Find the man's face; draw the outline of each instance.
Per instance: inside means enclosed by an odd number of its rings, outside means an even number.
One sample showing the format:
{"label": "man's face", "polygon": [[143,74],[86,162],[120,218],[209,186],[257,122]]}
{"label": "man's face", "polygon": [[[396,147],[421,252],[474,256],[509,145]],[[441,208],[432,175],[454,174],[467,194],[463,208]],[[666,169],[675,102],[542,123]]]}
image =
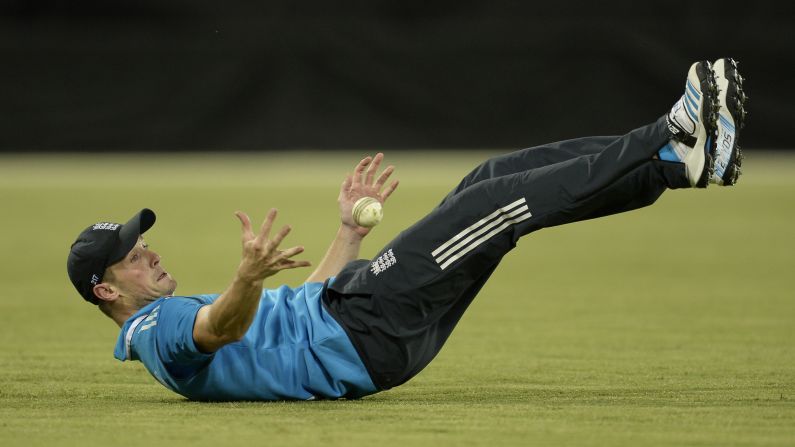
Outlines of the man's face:
{"label": "man's face", "polygon": [[107,269],[112,275],[106,275],[119,290],[119,294],[143,301],[151,301],[160,297],[171,295],[176,288],[177,283],[163,268],[160,263],[160,255],[149,249],[143,238],[139,237],[137,244],[123,259]]}

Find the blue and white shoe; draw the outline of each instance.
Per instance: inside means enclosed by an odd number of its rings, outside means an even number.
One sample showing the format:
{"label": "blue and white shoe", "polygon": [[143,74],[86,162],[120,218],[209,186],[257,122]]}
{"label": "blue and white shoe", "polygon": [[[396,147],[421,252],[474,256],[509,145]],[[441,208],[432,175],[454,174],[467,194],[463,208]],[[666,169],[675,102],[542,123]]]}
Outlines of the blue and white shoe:
{"label": "blue and white shoe", "polygon": [[667,116],[667,125],[673,137],[672,142],[661,149],[659,155],[661,159],[684,163],[691,186],[706,188],[713,173],[716,150],[718,111],[719,106],[717,85],[711,65],[707,60],[693,63],[688,73],[684,95],[676,102]]}
{"label": "blue and white shoe", "polygon": [[718,124],[717,151],[714,172],[710,179],[711,183],[726,186],[734,185],[741,174],[742,153],[738,143],[740,130],[744,126],[746,114],[744,106],[746,99],[742,84],[743,80],[737,69],[737,62],[730,58],[723,58],[716,61],[714,65],[715,78],[719,91],[718,97],[720,104]]}

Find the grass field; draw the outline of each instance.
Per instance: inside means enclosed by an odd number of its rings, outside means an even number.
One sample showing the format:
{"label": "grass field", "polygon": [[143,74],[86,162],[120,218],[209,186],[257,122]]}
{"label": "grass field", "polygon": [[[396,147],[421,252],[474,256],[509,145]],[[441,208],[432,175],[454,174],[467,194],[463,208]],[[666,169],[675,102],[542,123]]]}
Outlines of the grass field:
{"label": "grass field", "polygon": [[[206,404],[187,401],[156,383],[139,363],[120,363],[111,356],[119,328],[76,295],[64,272],[67,249],[79,231],[96,220],[125,220],[143,206],[158,212],[158,222],[146,237],[180,283],[179,294],[221,291],[229,283],[239,258],[239,226],[232,212],[242,208],[259,221],[271,205],[280,209],[280,221],[294,226],[289,242],[306,245],[306,258],[317,262],[337,229],[336,193],[343,175],[362,155],[351,153],[305,153],[258,155],[0,156],[0,201],[2,205],[0,331],[0,446],[80,445],[273,445],[282,446],[547,445],[795,446],[795,157],[749,154],[739,187],[667,192],[653,207],[627,214],[540,231],[522,240],[483,290],[438,358],[422,373],[404,386],[357,401]],[[366,258],[433,206],[485,153],[398,154],[393,159],[401,185],[386,208],[386,218],[366,242],[362,255]],[[270,285],[300,283],[309,272],[288,272],[272,279]]]}

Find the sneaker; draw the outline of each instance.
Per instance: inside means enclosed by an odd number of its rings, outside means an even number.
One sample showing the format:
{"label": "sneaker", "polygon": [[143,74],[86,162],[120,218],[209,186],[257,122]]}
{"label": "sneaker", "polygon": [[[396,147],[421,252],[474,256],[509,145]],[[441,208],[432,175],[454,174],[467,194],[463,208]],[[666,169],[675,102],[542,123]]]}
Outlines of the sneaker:
{"label": "sneaker", "polygon": [[742,86],[743,80],[737,69],[737,62],[730,58],[724,58],[716,61],[714,65],[715,78],[719,91],[718,97],[720,104],[718,124],[717,151],[714,172],[709,181],[718,185],[729,186],[735,184],[741,174],[742,153],[738,143],[739,139],[739,131],[744,125],[746,114],[744,106],[746,99]]}
{"label": "sneaker", "polygon": [[676,156],[677,160],[685,164],[687,175],[691,185],[696,187],[705,188],[709,182],[713,172],[716,150],[718,111],[719,104],[717,88],[711,65],[708,61],[702,61],[693,64],[690,68],[686,83],[685,93],[674,105],[667,116],[667,124],[675,142],[681,143],[674,146],[682,150],[677,152]]}

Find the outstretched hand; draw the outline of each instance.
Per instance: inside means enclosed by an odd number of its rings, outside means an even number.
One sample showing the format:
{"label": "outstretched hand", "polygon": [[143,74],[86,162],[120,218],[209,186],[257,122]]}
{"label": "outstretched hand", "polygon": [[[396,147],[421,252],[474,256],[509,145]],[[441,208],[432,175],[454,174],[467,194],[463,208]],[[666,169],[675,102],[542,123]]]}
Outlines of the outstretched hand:
{"label": "outstretched hand", "polygon": [[376,174],[384,157],[383,153],[377,153],[374,158],[369,156],[361,160],[355,168],[353,174],[348,174],[342,184],[338,199],[341,222],[361,236],[369,234],[370,228],[362,227],[356,224],[352,216],[353,206],[357,200],[363,197],[372,197],[378,199],[382,205],[395,190],[400,182],[396,180],[384,187],[388,179],[394,171],[394,166],[390,165],[375,179]]}
{"label": "outstretched hand", "polygon": [[291,260],[292,257],[304,251],[304,246],[296,246],[280,251],[278,247],[283,240],[290,232],[292,228],[288,225],[283,226],[272,238],[270,234],[273,223],[277,215],[277,209],[270,209],[262,225],[258,234],[254,234],[249,216],[245,213],[239,211],[235,213],[242,225],[242,259],[238,269],[238,275],[243,279],[251,281],[260,281],[283,270],[309,266],[310,262]]}

